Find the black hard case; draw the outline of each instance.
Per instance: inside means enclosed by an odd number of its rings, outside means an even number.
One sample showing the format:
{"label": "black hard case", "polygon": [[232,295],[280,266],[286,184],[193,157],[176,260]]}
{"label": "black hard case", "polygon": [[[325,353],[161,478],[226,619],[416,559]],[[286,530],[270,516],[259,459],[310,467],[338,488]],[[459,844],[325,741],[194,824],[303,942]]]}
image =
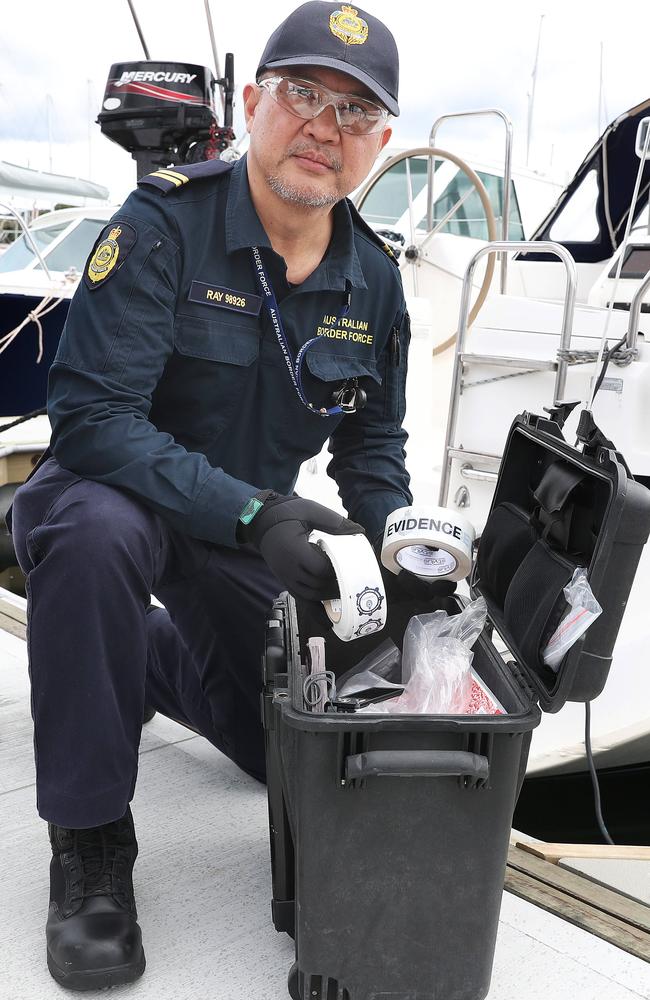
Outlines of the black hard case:
{"label": "black hard case", "polygon": [[[303,710],[304,642],[294,600],[287,594],[276,600],[267,631],[264,702],[273,890],[272,914],[276,929],[295,936],[296,961],[289,975],[289,993],[299,1000],[483,1000],[489,989],[512,815],[524,775],[531,735],[541,718],[540,706],[556,712],[566,700],[590,699],[602,689],[633,575],[650,528],[650,493],[628,478],[623,464],[612,450],[585,456],[568,446],[553,422],[523,414],[511,428],[492,507],[480,547],[471,587],[485,595],[491,619],[510,643],[515,659],[506,663],[491,642],[489,626],[475,645],[473,665],[508,713],[494,716],[415,716],[316,714]],[[538,647],[530,663],[518,659],[530,640],[506,596],[518,572],[536,587],[541,574],[555,589],[551,595],[534,595],[539,648],[563,610],[562,582],[585,553],[570,548],[574,541],[593,541],[588,577],[604,612],[566,657],[557,676],[541,664]],[[503,505],[518,518],[523,510],[531,534],[516,530],[517,545],[495,561],[486,560],[486,546],[499,552],[504,539],[494,529],[493,514]],[[383,635],[347,644],[327,639],[327,665],[342,670]],[[541,539],[559,559],[550,572],[521,573],[528,554]],[[395,609],[387,627],[398,641],[409,616],[425,608]],[[455,595],[443,602],[448,613],[458,613],[464,601]],[[511,581],[494,569],[503,562],[513,567]],[[571,523],[589,513],[589,532]],[[542,502],[561,509],[547,513]],[[559,473],[547,471],[557,461]]]}
{"label": "black hard case", "polygon": [[[516,418],[509,432],[492,505],[480,542],[471,584],[473,591],[486,597],[489,618],[524,671],[544,712],[558,712],[567,701],[584,702],[594,699],[603,690],[612,661],[612,653],[641,553],[650,531],[650,491],[629,476],[625,462],[613,448],[599,446],[580,452],[566,442],[558,425],[550,419],[526,413]],[[544,665],[540,653],[568,607],[562,593],[577,566],[586,567],[589,584],[603,612],[565,656],[557,674]],[[499,518],[505,509],[518,516],[531,528],[531,547],[520,530],[521,548],[513,544],[513,532],[498,531]]]}

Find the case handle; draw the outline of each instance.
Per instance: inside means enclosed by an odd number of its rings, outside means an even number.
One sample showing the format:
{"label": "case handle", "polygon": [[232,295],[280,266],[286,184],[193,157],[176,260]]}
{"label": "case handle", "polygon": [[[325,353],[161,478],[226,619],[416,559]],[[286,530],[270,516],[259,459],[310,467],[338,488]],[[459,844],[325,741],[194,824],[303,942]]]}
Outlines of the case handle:
{"label": "case handle", "polygon": [[357,779],[378,776],[423,777],[461,776],[486,781],[489,776],[489,762],[486,757],[465,751],[423,750],[377,750],[350,756],[345,760],[345,778],[347,782]]}
{"label": "case handle", "polygon": [[568,463],[559,460],[552,463],[545,472],[533,495],[536,502],[549,514],[555,514],[562,511],[572,493],[585,478],[585,472],[579,469],[572,468]]}

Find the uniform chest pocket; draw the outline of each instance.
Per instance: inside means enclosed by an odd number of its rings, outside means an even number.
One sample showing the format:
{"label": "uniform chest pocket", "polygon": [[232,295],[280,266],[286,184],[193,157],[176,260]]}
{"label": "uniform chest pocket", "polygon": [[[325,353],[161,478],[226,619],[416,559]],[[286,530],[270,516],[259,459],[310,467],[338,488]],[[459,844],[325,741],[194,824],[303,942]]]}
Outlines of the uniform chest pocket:
{"label": "uniform chest pocket", "polygon": [[[374,384],[380,384],[382,380],[373,358],[361,359],[357,357],[320,351],[314,349],[306,351],[303,372],[303,381],[308,398],[317,406],[332,406],[332,393],[338,390],[346,380],[359,379],[359,385],[367,390]],[[305,376],[305,368],[309,374]]]}
{"label": "uniform chest pocket", "polygon": [[177,352],[184,356],[230,366],[249,367],[258,358],[260,340],[257,328],[240,324],[234,324],[194,317],[179,315],[176,319],[174,331],[174,346]]}
{"label": "uniform chest pocket", "polygon": [[171,392],[182,392],[188,399],[188,405],[194,415],[193,421],[205,437],[212,437],[227,426],[237,406],[244,405],[248,393],[254,391],[255,365],[259,355],[259,335],[255,327],[181,315],[176,317],[174,332],[175,357],[170,372],[170,382],[175,384]]}
{"label": "uniform chest pocket", "polygon": [[362,359],[352,356],[333,354],[312,349],[305,352],[305,363],[312,376],[322,382],[344,381],[351,378],[361,378],[368,377],[378,384],[382,381],[374,359]]}

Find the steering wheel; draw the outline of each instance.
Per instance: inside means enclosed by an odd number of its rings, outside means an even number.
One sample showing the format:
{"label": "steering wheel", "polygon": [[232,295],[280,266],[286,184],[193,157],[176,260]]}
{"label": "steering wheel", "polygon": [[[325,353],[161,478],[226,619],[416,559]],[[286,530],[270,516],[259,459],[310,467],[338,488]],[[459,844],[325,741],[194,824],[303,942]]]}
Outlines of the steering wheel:
{"label": "steering wheel", "polygon": [[[434,147],[427,146],[410,149],[397,154],[387,159],[361,189],[355,199],[357,209],[361,212],[365,201],[380,179],[397,164],[412,157],[424,157],[435,158],[450,160],[467,176],[479,196],[486,218],[489,242],[495,241],[497,237],[496,221],[490,200],[484,185],[474,170],[461,158],[447,151]],[[441,220],[437,222],[417,245],[415,241],[416,221],[413,217],[413,209],[409,179],[409,214],[412,245],[403,250],[405,258],[409,265],[417,266],[419,260],[432,266],[437,266],[421,254],[424,248],[432,238],[455,214],[470,194],[471,189],[457,201]],[[489,292],[494,272],[496,254],[490,253],[482,283],[468,318],[468,328],[474,322]],[[449,338],[433,349],[434,356],[445,352],[456,340],[456,331]]]}

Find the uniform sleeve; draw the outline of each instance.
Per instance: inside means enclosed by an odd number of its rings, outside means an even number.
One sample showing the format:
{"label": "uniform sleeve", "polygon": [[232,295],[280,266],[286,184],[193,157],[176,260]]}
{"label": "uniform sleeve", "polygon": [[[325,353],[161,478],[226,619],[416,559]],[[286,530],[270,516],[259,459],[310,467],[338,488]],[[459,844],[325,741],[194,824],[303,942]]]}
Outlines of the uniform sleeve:
{"label": "uniform sleeve", "polygon": [[[139,190],[133,193],[100,237],[72,301],[56,357],[49,376],[48,411],[52,427],[51,450],[60,464],[76,474],[129,491],[168,520],[175,528],[196,537],[235,547],[235,528],[240,511],[259,487],[242,482],[211,466],[204,455],[186,450],[169,434],[160,431],[148,420],[154,391],[173,348],[173,322],[180,275],[181,243],[173,220],[159,195]],[[122,248],[115,258],[114,244]]]}
{"label": "uniform sleeve", "polygon": [[336,481],[341,498],[350,517],[363,525],[371,542],[375,542],[383,532],[386,518],[394,509],[412,504],[408,473],[405,466],[405,446],[407,434],[402,427],[406,407],[405,394],[410,328],[409,316],[404,304],[391,329],[387,343],[378,365],[383,384],[370,386],[366,407],[342,419],[330,439],[329,450],[333,457],[328,466],[328,474]]}

